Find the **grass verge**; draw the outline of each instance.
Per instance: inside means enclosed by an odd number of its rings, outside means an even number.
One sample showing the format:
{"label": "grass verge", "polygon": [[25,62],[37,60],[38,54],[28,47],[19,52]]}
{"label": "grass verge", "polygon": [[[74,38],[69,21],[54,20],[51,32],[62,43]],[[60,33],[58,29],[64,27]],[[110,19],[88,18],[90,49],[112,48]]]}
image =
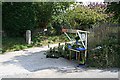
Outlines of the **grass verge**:
{"label": "grass verge", "polygon": [[42,35],[35,37],[32,38],[32,44],[29,44],[31,45],[26,44],[25,39],[20,37],[3,37],[2,42],[2,53],[0,54],[4,54],[5,52],[16,51],[22,50],[28,48],[33,47],[37,47],[44,46],[49,44],[53,44],[61,42],[64,42],[68,40],[64,35],[56,36],[40,36]]}

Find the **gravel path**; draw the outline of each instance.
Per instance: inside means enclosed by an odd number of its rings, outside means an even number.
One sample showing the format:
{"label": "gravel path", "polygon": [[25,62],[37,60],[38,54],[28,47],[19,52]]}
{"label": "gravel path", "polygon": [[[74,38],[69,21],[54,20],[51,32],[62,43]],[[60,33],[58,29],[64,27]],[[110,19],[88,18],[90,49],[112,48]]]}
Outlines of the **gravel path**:
{"label": "gravel path", "polygon": [[[43,46],[45,47],[39,47],[31,48],[19,51],[11,52],[9,52],[3,55],[0,55],[0,78],[118,78],[118,70],[116,69],[105,70],[93,69],[89,69],[81,67],[76,67],[78,64],[73,61],[70,61],[63,58],[55,59],[50,58],[46,58],[45,54],[48,49],[47,46]],[[51,46],[56,46],[56,44],[55,44]]]}

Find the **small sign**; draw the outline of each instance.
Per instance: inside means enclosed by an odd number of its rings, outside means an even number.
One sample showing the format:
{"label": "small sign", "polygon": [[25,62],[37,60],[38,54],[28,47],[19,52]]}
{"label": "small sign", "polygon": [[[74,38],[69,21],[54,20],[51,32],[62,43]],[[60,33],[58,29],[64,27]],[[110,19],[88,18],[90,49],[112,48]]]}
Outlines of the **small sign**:
{"label": "small sign", "polygon": [[86,38],[85,34],[81,34],[81,36],[82,40],[86,40]]}

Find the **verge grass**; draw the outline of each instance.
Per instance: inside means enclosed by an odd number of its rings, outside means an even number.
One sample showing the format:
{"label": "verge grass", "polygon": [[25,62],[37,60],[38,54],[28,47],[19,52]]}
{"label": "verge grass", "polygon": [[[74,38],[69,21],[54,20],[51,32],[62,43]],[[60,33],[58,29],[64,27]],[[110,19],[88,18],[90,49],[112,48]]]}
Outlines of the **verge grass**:
{"label": "verge grass", "polygon": [[58,43],[68,41],[68,39],[64,36],[66,35],[60,35],[58,36],[41,36],[33,37],[32,40],[32,44],[28,45],[25,41],[25,39],[20,37],[3,37],[2,42],[2,54],[6,52],[17,51],[32,47],[36,47],[45,46],[45,45]]}

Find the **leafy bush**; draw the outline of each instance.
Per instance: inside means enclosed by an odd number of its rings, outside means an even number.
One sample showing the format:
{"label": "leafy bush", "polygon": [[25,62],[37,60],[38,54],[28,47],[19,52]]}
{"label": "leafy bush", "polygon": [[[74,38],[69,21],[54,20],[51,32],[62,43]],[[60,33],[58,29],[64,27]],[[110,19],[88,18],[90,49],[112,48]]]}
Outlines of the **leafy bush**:
{"label": "leafy bush", "polygon": [[111,2],[111,4],[109,5],[107,5],[106,13],[107,12],[111,22],[118,23],[120,23],[120,13],[119,15],[120,11],[120,1],[119,3],[115,2]]}
{"label": "leafy bush", "polygon": [[52,21],[57,23],[57,25],[61,25],[61,27],[70,28],[71,28],[86,29],[87,27],[87,29],[91,27],[93,25],[101,22],[105,22],[106,20],[106,15],[104,14],[99,13],[96,11],[88,8],[88,7],[84,7],[79,5],[75,7],[73,8],[75,9],[70,10],[69,8],[66,12],[66,13],[61,14],[56,17],[53,17],[54,20]]}
{"label": "leafy bush", "polygon": [[120,49],[119,51],[120,45],[118,43],[118,39],[117,34],[113,34],[112,32],[108,38],[104,40],[99,44],[102,48],[101,49],[91,50],[89,52],[88,62],[89,66],[102,68],[111,67],[119,67],[120,69],[120,62],[119,64],[120,60],[120,52],[119,54]]}

